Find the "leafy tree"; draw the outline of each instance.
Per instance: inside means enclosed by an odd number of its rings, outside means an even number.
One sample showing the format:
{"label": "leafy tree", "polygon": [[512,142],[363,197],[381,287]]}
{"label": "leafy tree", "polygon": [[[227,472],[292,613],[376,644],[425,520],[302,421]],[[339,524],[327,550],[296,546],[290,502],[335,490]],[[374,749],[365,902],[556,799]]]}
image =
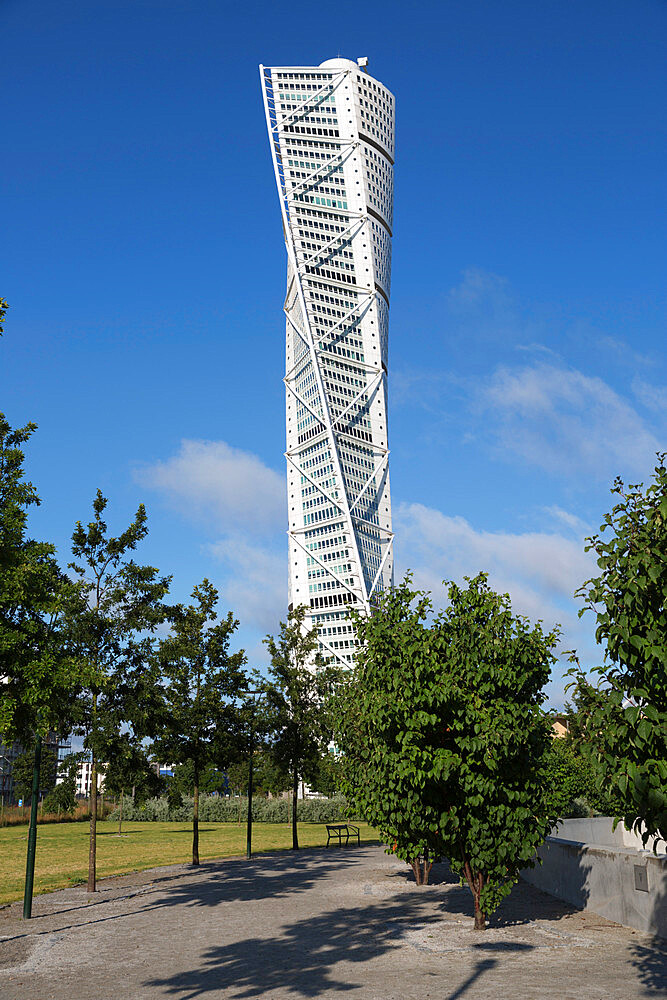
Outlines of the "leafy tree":
{"label": "leafy tree", "polygon": [[[291,786],[292,780],[290,773],[278,763],[268,747],[262,743],[253,751],[253,787],[255,795],[264,796],[270,794],[276,796],[287,790]],[[233,794],[246,794],[249,774],[249,766],[247,755],[226,767],[226,773],[229,791]]]}
{"label": "leafy tree", "polygon": [[583,755],[575,740],[568,737],[552,739],[546,758],[546,773],[545,786],[548,790],[553,811],[560,818],[580,814],[576,811],[583,806],[588,807],[588,815],[593,811],[607,815],[613,814],[618,805],[607,788],[599,789],[596,784],[597,770],[589,756]]}
{"label": "leafy tree", "polygon": [[[22,799],[25,803],[31,796],[35,758],[34,749],[24,752],[15,758],[12,769],[14,799]],[[47,745],[42,747],[40,758],[40,772],[39,791],[43,795],[50,791],[56,785],[57,756],[53,749]]]}
{"label": "leafy tree", "polygon": [[166,778],[167,784],[167,796],[168,806],[170,810],[180,809],[183,805],[183,794],[173,778]]}
{"label": "leafy tree", "polygon": [[193,604],[176,606],[172,611],[171,634],[160,643],[157,655],[161,674],[164,680],[162,712],[158,734],[152,752],[165,761],[192,762],[194,798],[192,864],[199,865],[199,802],[200,780],[208,765],[233,754],[237,723],[234,701],[247,685],[243,668],[245,657],[243,650],[232,654],[229,649],[230,640],[239,625],[231,612],[218,621],[217,615],[218,591],[205,579],[192,592]]}
{"label": "leafy tree", "polygon": [[35,431],[36,425],[31,423],[20,429],[13,429],[0,413],[0,678],[0,742],[17,740],[25,746],[32,745],[36,732],[45,738],[51,730],[66,732],[71,724],[72,712],[80,686],[89,676],[73,652],[63,610],[75,590],[57,566],[54,546],[27,537],[28,509],[41,503],[33,484],[25,479],[23,446]]}
{"label": "leafy tree", "polygon": [[479,574],[464,588],[448,584],[449,606],[431,621],[432,607],[427,594],[410,589],[410,578],[383,596],[372,616],[356,619],[360,645],[357,668],[340,688],[337,740],[343,752],[344,790],[357,809],[381,831],[397,855],[412,865],[417,883],[426,883],[433,857],[443,854],[469,886],[474,899],[475,929],[485,929],[486,915],[494,911],[532,858],[555,818],[545,790],[546,756],[551,738],[540,706],[557,636],[512,614],[509,596],[496,594],[488,587],[486,574]]}
{"label": "leafy tree", "polygon": [[271,664],[266,691],[266,700],[274,734],[271,753],[279,767],[291,773],[293,794],[292,809],[292,849],[298,850],[297,809],[298,785],[300,777],[308,782],[315,773],[322,755],[332,735],[332,726],[328,713],[323,709],[340,674],[334,666],[325,666],[318,651],[317,629],[306,631],[304,623],[307,608],[301,606],[289,612],[287,622],[280,622],[280,633],[277,639],[269,635],[265,640],[271,657]]}
{"label": "leafy tree", "polygon": [[342,763],[339,755],[328,751],[320,759],[317,765],[316,773],[313,777],[311,783],[313,790],[328,797],[332,797],[341,791],[343,774]]}
{"label": "leafy tree", "polygon": [[78,521],[71,539],[74,561],[69,564],[80,584],[77,599],[70,602],[67,613],[69,627],[75,641],[78,654],[94,673],[93,681],[87,685],[79,700],[77,726],[91,755],[90,829],[88,891],[94,893],[96,886],[97,775],[99,762],[105,760],[123,722],[134,722],[139,730],[146,715],[135,710],[142,705],[142,693],[148,692],[154,702],[157,696],[154,673],[146,669],[145,658],[151,647],[151,635],[167,614],[163,602],[171,578],[159,576],[156,567],[138,565],[130,555],[148,533],[146,509],[140,504],[133,522],[117,537],[109,536],[103,517],[108,501],[98,489],[93,505],[93,520],[85,527]]}
{"label": "leafy tree", "polygon": [[605,646],[605,661],[592,682],[577,665],[573,670],[575,695],[583,708],[584,730],[581,745],[598,767],[598,786],[616,789],[622,804],[617,814],[628,828],[640,833],[645,845],[652,836],[667,841],[667,470],[664,455],[659,455],[653,480],[645,490],[642,484],[626,486],[617,478],[611,492],[621,499],[605,517],[600,533],[589,538],[586,549],[595,551],[600,574],[586,582],[576,594],[587,601],[579,616],[590,610],[596,617],[596,640]]}
{"label": "leafy tree", "polygon": [[4,332],[4,319],[7,311],[9,307],[7,300],[1,297],[0,298],[0,336],[2,336]]}
{"label": "leafy tree", "polygon": [[58,765],[58,773],[61,779],[49,793],[43,801],[43,811],[49,813],[73,813],[76,807],[76,785],[78,765],[86,755],[81,753],[67,754]]}
{"label": "leafy tree", "polygon": [[[37,427],[32,423],[14,430],[0,413],[0,742],[11,743],[18,740],[24,747],[33,746],[33,775],[23,917],[31,917],[33,875],[37,832],[36,821],[42,739],[53,729],[63,734],[71,728],[72,714],[80,688],[90,677],[90,670],[73,653],[65,609],[77,590],[56,565],[54,545],[30,539],[27,532],[28,511],[41,502],[33,485],[25,479],[23,446]],[[7,304],[0,301],[0,327]]]}
{"label": "leafy tree", "polygon": [[135,801],[141,802],[158,795],[164,790],[165,782],[157,773],[145,750],[138,742],[134,734],[128,731],[119,734],[107,744],[107,759],[104,780],[104,786],[106,791],[120,800],[118,834],[122,833],[123,804],[125,794],[132,794]]}
{"label": "leafy tree", "polygon": [[[199,792],[209,794],[225,794],[227,786],[224,772],[218,768],[217,763],[212,762],[203,767],[199,775]],[[174,769],[173,783],[181,794],[192,795],[194,790],[195,783],[195,770],[193,760],[188,760],[183,764],[177,765]]]}

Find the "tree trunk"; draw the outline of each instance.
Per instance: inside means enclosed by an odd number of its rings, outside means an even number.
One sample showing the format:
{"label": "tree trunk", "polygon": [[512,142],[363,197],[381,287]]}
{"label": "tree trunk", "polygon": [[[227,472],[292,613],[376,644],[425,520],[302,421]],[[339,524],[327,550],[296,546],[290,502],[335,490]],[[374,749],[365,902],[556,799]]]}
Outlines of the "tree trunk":
{"label": "tree trunk", "polygon": [[195,766],[194,775],[193,814],[193,832],[192,855],[192,865],[199,865],[199,775],[198,768]]}
{"label": "tree trunk", "polygon": [[479,896],[475,896],[474,901],[474,929],[477,931],[486,931],[486,915],[481,910],[479,904]]}
{"label": "tree trunk", "polygon": [[292,806],[292,850],[299,850],[297,824],[297,814],[298,786],[299,778],[297,769],[295,766],[293,775]]}
{"label": "tree trunk", "polygon": [[92,752],[91,771],[90,804],[91,813],[90,818],[89,855],[89,863],[87,891],[91,893],[96,892],[96,836],[97,814],[97,764],[95,751]]}
{"label": "tree trunk", "polygon": [[410,863],[412,869],[415,876],[416,885],[427,885],[429,881],[429,877],[433,862],[429,858],[429,851],[425,850],[422,868],[422,859],[418,856],[413,859]]}
{"label": "tree trunk", "polygon": [[477,931],[486,931],[486,914],[481,910],[480,903],[481,892],[484,886],[486,880],[483,872],[473,872],[470,863],[465,859],[463,849],[461,848],[465,876],[472,893],[474,902],[474,929]]}
{"label": "tree trunk", "polygon": [[433,863],[430,859],[428,849],[426,849],[424,854],[423,867],[423,884],[428,884],[429,882],[430,873]]}
{"label": "tree trunk", "polygon": [[122,818],[123,808],[124,794],[124,790],[121,790],[121,796],[119,814],[119,818],[118,835],[120,836],[122,832]]}

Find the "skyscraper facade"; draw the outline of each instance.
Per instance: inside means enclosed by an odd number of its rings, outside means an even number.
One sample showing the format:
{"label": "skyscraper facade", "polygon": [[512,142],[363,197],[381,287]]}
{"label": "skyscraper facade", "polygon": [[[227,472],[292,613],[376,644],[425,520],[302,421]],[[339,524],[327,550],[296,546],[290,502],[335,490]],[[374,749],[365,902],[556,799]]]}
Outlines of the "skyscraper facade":
{"label": "skyscraper facade", "polygon": [[393,94],[365,71],[367,61],[336,58],[316,66],[260,67],[268,133],[281,209],[287,254],[286,331],[286,398],[289,570],[289,606],[306,605],[311,624],[317,626],[322,657],[350,666],[356,644],[349,608],[367,612],[393,578],[392,527],[388,466],[387,401],[388,328],[391,262],[395,104]]}

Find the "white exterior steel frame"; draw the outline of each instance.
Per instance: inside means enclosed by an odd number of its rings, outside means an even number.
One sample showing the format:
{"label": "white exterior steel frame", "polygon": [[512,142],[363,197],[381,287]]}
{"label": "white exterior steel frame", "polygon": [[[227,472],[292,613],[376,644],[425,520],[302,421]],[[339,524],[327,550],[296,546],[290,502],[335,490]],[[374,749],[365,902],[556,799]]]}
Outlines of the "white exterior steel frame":
{"label": "white exterior steel frame", "polygon": [[288,260],[286,314],[286,389],[289,567],[289,606],[307,605],[311,624],[317,626],[322,654],[349,667],[357,641],[348,615],[351,607],[368,614],[378,594],[393,581],[392,533],[388,465],[387,408],[387,356],[393,198],[394,98],[385,87],[348,59],[332,59],[317,67],[260,67],[260,77]]}

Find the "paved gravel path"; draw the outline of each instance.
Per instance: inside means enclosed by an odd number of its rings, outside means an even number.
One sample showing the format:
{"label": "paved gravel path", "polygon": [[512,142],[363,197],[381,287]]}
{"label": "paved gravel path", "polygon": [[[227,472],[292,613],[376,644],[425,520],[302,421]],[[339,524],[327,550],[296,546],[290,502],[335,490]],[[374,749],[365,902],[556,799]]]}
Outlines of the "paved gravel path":
{"label": "paved gravel path", "polygon": [[631,1000],[667,996],[667,946],[595,915],[575,911],[525,884],[518,885],[485,935],[472,932],[470,897],[441,865],[434,868],[435,884],[420,889],[409,880],[407,867],[375,847],[266,854],[250,861],[230,860],[203,864],[198,870],[182,864],[106,881],[92,898],[82,889],[65,890],[36,898],[32,921],[22,922],[18,904],[0,911],[0,995],[3,1000],[126,1000],[248,998],[329,998],[347,995],[353,1000],[534,1000]]}

